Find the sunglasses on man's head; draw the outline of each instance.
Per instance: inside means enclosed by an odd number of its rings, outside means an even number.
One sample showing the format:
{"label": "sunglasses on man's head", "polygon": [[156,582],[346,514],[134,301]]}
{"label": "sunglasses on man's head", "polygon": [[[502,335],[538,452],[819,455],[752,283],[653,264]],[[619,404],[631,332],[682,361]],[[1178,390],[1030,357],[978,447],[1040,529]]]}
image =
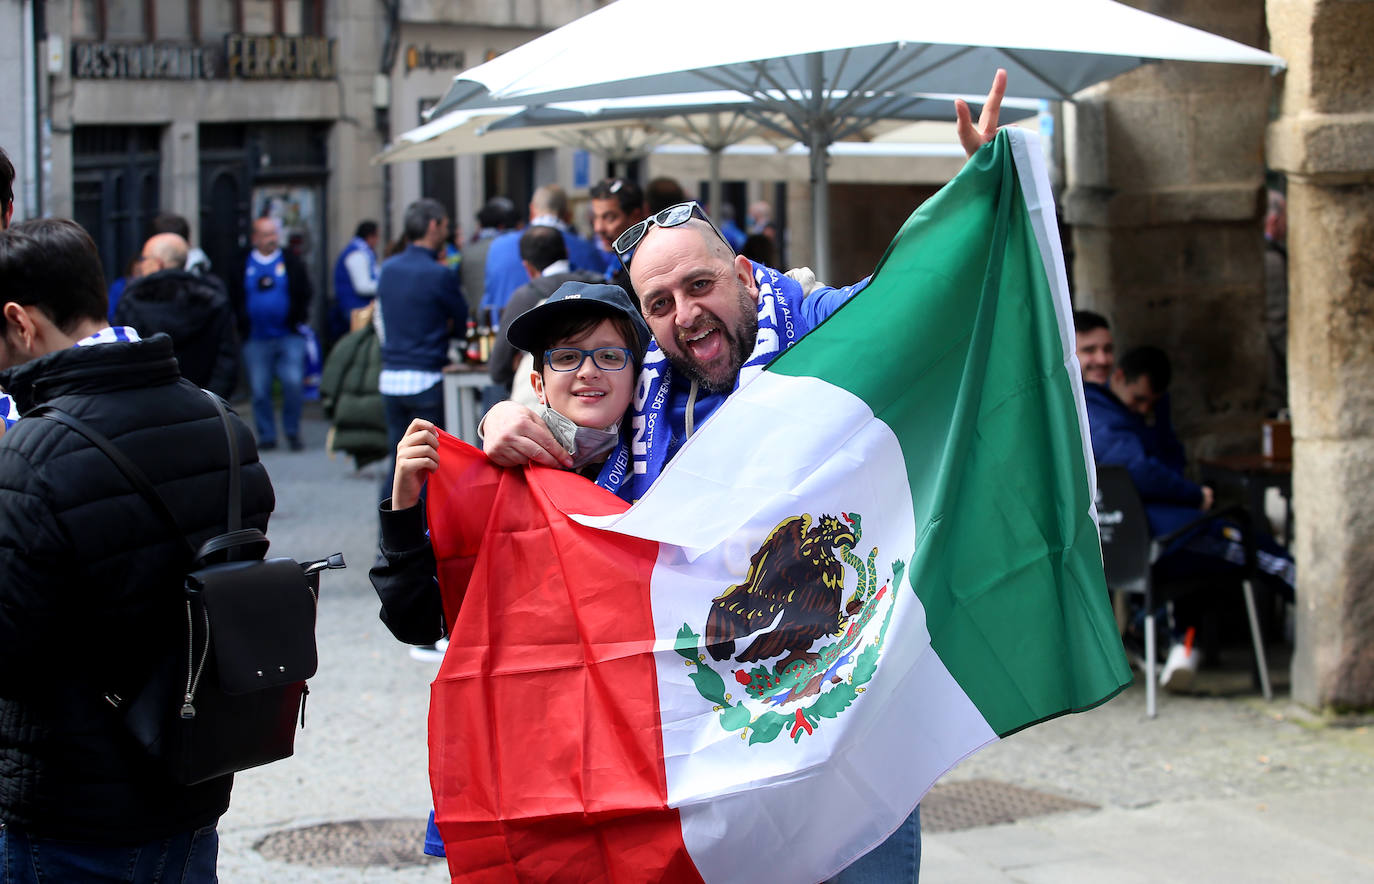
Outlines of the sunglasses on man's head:
{"label": "sunglasses on man's head", "polygon": [[655,226],[669,228],[682,225],[694,217],[706,222],[733,254],[733,249],[723,234],[711,220],[697,202],[690,201],[670,206],[628,228],[612,242],[612,247],[628,272],[633,252],[648,232]]}

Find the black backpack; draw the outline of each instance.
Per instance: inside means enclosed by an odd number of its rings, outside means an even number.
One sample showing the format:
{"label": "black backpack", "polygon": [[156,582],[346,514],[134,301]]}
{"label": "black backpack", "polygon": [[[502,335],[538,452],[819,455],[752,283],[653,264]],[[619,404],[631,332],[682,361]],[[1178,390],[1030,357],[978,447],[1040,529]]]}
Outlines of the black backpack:
{"label": "black backpack", "polygon": [[167,504],[141,470],[100,433],[72,415],[47,405],[26,416],[56,421],[83,436],[104,453],[182,541],[189,561],[182,596],[168,602],[184,608],[185,631],[167,641],[171,650],[139,686],[106,690],[103,698],[117,711],[128,731],[176,782],[189,785],[292,756],[297,718],[303,728],[307,680],[316,673],[315,618],[320,570],[345,567],[341,553],[306,565],[289,558],[264,558],[270,542],[259,529],[242,527],[239,451],[227,411],[217,395],[206,393],[220,414],[228,444],[229,493],[226,531],[194,550]]}

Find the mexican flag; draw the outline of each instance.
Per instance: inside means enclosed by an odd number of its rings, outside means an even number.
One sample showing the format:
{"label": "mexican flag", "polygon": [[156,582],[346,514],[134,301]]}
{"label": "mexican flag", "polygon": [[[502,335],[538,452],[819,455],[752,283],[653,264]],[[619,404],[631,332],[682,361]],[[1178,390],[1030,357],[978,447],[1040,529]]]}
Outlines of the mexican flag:
{"label": "mexican flag", "polygon": [[545,468],[498,470],[474,449],[444,437],[427,507],[452,642],[431,690],[430,769],[438,822],[454,881],[819,882],[884,841],[938,777],[981,746],[1035,723],[1104,702],[1130,681],[1104,583],[1094,510],[1094,474],[1054,211],[1036,140],[1019,131],[1005,131],[904,224],[867,288],[737,391],[682,449],[646,496],[631,508],[579,476]]}

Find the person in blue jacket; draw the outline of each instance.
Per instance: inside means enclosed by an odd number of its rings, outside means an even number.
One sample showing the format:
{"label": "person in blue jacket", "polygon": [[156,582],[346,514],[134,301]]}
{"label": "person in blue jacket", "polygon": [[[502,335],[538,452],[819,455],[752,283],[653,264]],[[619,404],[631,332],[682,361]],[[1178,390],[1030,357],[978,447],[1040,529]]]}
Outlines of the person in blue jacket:
{"label": "person in blue jacket", "polygon": [[1213,490],[1189,480],[1184,474],[1185,452],[1173,429],[1168,391],[1172,366],[1161,349],[1146,346],[1129,351],[1115,365],[1106,384],[1084,382],[1094,456],[1099,464],[1125,466],[1146,506],[1152,533],[1161,536],[1182,526],[1213,506]]}
{"label": "person in blue jacket", "polygon": [[[1185,474],[1185,452],[1173,428],[1168,390],[1172,373],[1167,355],[1157,347],[1145,346],[1133,349],[1117,360],[1106,385],[1085,380],[1084,389],[1094,456],[1098,464],[1126,467],[1144,504],[1152,535],[1158,537],[1178,530],[1213,508],[1214,489],[1191,481]],[[1156,565],[1158,577],[1193,577],[1234,572],[1245,562],[1240,527],[1232,522],[1218,518],[1206,522],[1172,542]],[[1258,568],[1275,579],[1270,585],[1291,600],[1295,576],[1292,556],[1265,533],[1254,531]],[[1174,643],[1160,678],[1163,684],[1170,689],[1185,690],[1197,665],[1197,656],[1188,643]],[[1186,627],[1176,620],[1171,629],[1176,640],[1182,637]]]}
{"label": "person in blue jacket", "polygon": [[[529,205],[530,226],[548,226],[558,228],[563,236],[571,270],[604,273],[607,269],[606,260],[590,241],[578,235],[569,223],[570,216],[566,191],[556,184],[543,185],[534,192]],[[480,308],[487,313],[481,319],[489,319],[494,326],[513,292],[530,281],[519,254],[520,231],[510,231],[494,239],[487,253],[485,269],[485,289]]]}

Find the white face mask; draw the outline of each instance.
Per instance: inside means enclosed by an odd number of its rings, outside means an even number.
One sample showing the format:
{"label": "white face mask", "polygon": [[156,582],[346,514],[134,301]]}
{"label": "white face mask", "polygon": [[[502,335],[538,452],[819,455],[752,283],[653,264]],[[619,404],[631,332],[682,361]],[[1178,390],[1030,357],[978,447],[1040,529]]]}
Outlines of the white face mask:
{"label": "white face mask", "polygon": [[614,448],[619,438],[619,422],[605,430],[579,426],[570,419],[546,405],[540,415],[556,439],[573,458],[572,470],[577,470],[588,464],[603,460]]}

